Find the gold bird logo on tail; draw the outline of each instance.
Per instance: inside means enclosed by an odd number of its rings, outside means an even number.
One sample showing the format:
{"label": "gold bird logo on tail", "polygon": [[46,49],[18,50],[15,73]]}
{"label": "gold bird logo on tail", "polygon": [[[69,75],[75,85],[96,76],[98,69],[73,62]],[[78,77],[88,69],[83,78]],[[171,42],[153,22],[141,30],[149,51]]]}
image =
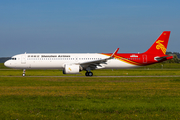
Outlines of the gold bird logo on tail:
{"label": "gold bird logo on tail", "polygon": [[166,53],[166,49],[164,45],[161,43],[165,42],[163,40],[159,40],[155,43],[157,43],[156,48],[157,50],[161,49],[164,54]]}

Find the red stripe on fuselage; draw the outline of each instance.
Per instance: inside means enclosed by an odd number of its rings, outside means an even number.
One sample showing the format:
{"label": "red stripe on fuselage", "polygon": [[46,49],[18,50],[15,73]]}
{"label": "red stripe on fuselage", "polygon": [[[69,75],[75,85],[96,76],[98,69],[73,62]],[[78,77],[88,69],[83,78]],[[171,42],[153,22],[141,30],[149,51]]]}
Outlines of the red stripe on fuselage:
{"label": "red stripe on fuselage", "polygon": [[[149,65],[151,64],[158,63],[158,61],[154,60],[155,59],[153,58],[157,56],[145,54],[141,53],[142,54],[128,53],[120,53],[122,54],[118,54],[114,55],[114,59],[115,58],[118,60],[134,65],[141,66]],[[103,55],[110,56],[113,54],[111,53],[102,53]]]}
{"label": "red stripe on fuselage", "polygon": [[[130,64],[141,66],[143,65],[141,61],[142,61],[142,58],[140,56],[142,55],[138,54],[118,54],[114,55],[114,59],[115,57],[116,59]],[[110,56],[113,54],[111,53],[102,53],[103,55]]]}

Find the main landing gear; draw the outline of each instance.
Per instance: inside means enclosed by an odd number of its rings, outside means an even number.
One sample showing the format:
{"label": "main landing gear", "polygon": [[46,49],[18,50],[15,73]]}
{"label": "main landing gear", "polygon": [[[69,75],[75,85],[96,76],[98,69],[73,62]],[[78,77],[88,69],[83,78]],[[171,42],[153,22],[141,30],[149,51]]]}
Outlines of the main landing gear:
{"label": "main landing gear", "polygon": [[93,76],[93,73],[92,72],[88,72],[88,71],[84,74],[87,76]]}
{"label": "main landing gear", "polygon": [[25,73],[26,69],[23,69],[23,73],[22,76],[25,77]]}

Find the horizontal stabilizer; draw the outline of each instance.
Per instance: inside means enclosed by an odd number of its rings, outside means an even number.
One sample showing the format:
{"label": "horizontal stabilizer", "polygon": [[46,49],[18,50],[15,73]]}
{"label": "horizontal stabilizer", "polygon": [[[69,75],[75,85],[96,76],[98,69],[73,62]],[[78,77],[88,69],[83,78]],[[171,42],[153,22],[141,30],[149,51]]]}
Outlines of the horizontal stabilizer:
{"label": "horizontal stabilizer", "polygon": [[173,56],[164,56],[162,57],[155,57],[155,60],[160,61],[165,59],[166,60],[174,59],[173,58]]}

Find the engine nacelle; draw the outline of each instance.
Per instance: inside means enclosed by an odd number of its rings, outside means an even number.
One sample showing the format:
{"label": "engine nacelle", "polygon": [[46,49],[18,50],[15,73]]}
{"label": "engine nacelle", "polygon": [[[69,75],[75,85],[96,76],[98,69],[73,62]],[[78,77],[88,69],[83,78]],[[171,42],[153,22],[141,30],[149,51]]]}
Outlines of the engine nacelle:
{"label": "engine nacelle", "polygon": [[78,74],[80,71],[80,66],[79,65],[71,64],[65,64],[63,71],[63,74]]}

